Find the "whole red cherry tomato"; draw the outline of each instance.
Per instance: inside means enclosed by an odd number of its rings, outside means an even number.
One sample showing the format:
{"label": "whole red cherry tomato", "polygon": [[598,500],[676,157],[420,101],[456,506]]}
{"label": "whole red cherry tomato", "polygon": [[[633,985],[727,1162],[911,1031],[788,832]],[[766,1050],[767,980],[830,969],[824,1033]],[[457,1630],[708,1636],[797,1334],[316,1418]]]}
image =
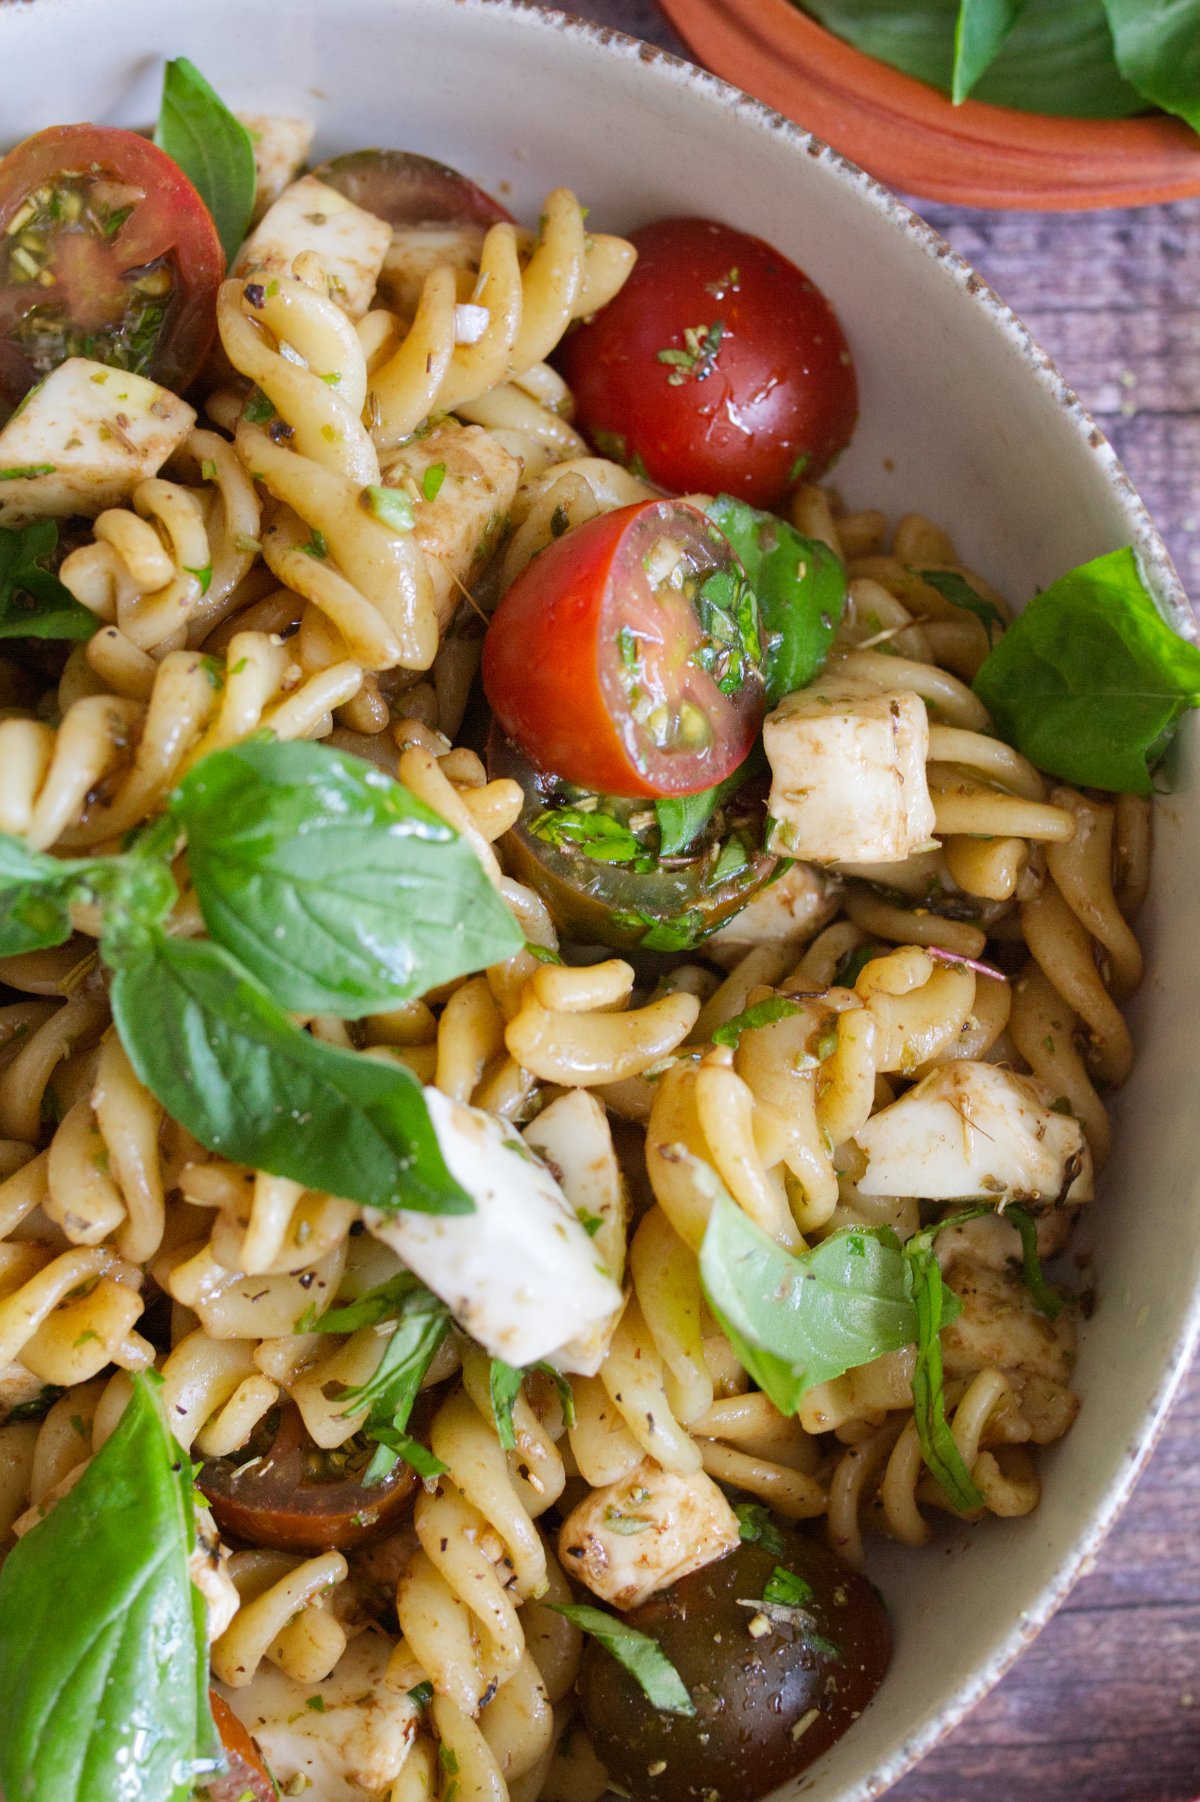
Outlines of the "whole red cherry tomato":
{"label": "whole red cherry tomato", "polygon": [[765,709],[762,632],[757,603],[727,539],[698,509],[679,501],[655,499],[602,515],[553,540],[520,574],[501,600],[484,641],[484,689],[500,727],[538,767],[586,788],[619,797],[696,794],[718,783],[742,763],[756,737]]}
{"label": "whole red cherry tomato", "polygon": [[665,219],[631,234],[639,260],[614,300],[568,337],[561,354],[562,370],[575,395],[578,423],[596,447],[673,491],[725,491],[762,508],[775,506],[795,480],[819,476],[849,441],[857,416],[857,383],[847,342],[828,300],[802,271],[763,241],[711,220]]}
{"label": "whole red cherry tomato", "polygon": [[215,331],[215,296],[226,263],[214,222],[195,188],[171,159],[148,140],[131,131],[82,124],[51,127],[22,142],[0,161],[0,398],[16,404],[33,385],[68,357],[79,355],[148,377],[177,390],[187,387],[203,361]]}

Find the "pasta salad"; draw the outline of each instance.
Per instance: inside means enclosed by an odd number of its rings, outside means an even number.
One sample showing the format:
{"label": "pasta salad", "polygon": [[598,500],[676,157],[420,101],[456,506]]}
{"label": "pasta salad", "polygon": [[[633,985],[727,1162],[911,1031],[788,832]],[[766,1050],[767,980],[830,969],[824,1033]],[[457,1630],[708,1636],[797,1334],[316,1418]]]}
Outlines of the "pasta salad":
{"label": "pasta salad", "polygon": [[168,64],[155,134],[55,124],[0,160],[0,1718],[0,1790],[9,1802],[420,1802],[755,1802],[808,1768],[868,1707],[890,1659],[886,1603],[868,1577],[876,1535],[919,1549],[951,1523],[1031,1514],[1042,1492],[1038,1451],[1070,1430],[1079,1297],[1043,1268],[1066,1248],[1110,1148],[1105,1096],[1128,1076],[1134,1051],[1121,1008],[1143,976],[1133,919],[1149,885],[1151,780],[1178,719],[1200,699],[1200,652],[1162,622],[1130,548],[1069,571],[1016,614],[933,520],[850,504],[827,478],[858,416],[853,354],[826,296],[777,249],[718,220],[664,219],[620,238],[560,186],[528,227],[468,178],[414,151],[366,150],[315,163],[303,120],[235,116],[186,58]]}

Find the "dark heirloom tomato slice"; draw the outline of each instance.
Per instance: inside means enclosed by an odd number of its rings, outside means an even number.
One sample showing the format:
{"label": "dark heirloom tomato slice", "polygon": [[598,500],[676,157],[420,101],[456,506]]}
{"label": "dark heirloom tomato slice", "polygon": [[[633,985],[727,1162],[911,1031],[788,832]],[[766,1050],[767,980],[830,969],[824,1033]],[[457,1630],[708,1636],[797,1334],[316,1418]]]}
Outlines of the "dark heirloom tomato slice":
{"label": "dark heirloom tomato slice", "polygon": [[360,1454],[327,1451],[315,1446],[305,1431],[298,1410],[289,1406],[283,1410],[270,1442],[252,1441],[244,1455],[206,1461],[197,1480],[221,1532],[257,1546],[289,1551],[314,1551],[349,1548],[396,1530],[411,1507],[419,1484],[415,1471],[401,1461],[381,1483],[367,1488],[358,1480],[375,1447],[369,1447]]}
{"label": "dark heirloom tomato slice", "polygon": [[675,491],[727,492],[760,507],[774,507],[796,479],[818,477],[849,441],[857,416],[857,381],[846,340],[828,300],[800,269],[761,240],[708,219],[682,218],[659,221],[631,234],[639,259],[620,293],[590,321],[573,330],[560,353],[562,370],[575,395],[578,425],[598,449],[647,473],[652,481]]}
{"label": "dark heirloom tomato slice", "polygon": [[[544,898],[562,938],[581,944],[602,944],[624,949],[683,950],[699,942],[740,909],[769,881],[779,864],[764,848],[767,788],[764,778],[751,778],[715,816],[685,855],[614,862],[603,844],[597,857],[573,846],[567,836],[544,831],[557,803],[573,799],[557,793],[553,779],[542,778],[512,742],[494,726],[486,748],[489,777],[517,780],[526,798],[520,819],[502,841],[507,869]],[[639,803],[606,803],[608,808],[640,828]],[[650,809],[649,836],[657,844],[657,832]]]}
{"label": "dark heirloom tomato slice", "polygon": [[210,1688],[209,1697],[214,1719],[228,1763],[228,1769],[208,1779],[196,1794],[207,1802],[276,1802],[277,1791],[266,1766],[248,1731],[221,1696]]}
{"label": "dark heirloom tomato slice", "polygon": [[551,542],[520,574],[499,603],[484,642],[484,689],[498,723],[539,768],[591,790],[626,797],[676,796],[701,792],[721,781],[745,760],[765,712],[762,632],[756,599],[727,540],[699,510],[681,501],[654,499],[599,516]]}
{"label": "dark heirloom tomato slice", "polygon": [[224,256],[213,220],[192,184],[162,150],[133,132],[84,124],[52,127],[24,141],[0,161],[0,396],[14,404],[38,381],[69,356],[81,355],[147,376],[177,391],[186,388],[203,362],[215,330],[215,294],[224,271]]}
{"label": "dark heirloom tomato slice", "polygon": [[341,192],[351,201],[396,227],[433,223],[490,225],[497,222],[513,222],[511,214],[481,188],[451,168],[421,154],[396,150],[368,149],[333,158],[313,171],[317,178]]}
{"label": "dark heirloom tomato slice", "polygon": [[587,1644],[580,1681],[584,1716],[601,1763],[633,1802],[755,1802],[805,1769],[853,1724],[879,1687],[891,1657],[891,1634],[884,1607],[867,1579],[818,1542],[780,1523],[759,1543],[743,1543],[722,1560],[691,1574],[621,1619],[654,1639],[675,1666],[694,1700],[694,1718],[658,1712],[631,1676],[593,1641]]}

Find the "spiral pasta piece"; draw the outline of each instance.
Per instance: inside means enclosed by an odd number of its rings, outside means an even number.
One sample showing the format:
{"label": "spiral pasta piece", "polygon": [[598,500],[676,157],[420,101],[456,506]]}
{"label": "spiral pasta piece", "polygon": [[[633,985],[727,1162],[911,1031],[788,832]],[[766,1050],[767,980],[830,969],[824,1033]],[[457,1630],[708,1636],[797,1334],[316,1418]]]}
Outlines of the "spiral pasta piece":
{"label": "spiral pasta piece", "polygon": [[634,261],[634,249],[621,239],[585,233],[582,209],[571,191],[560,187],[546,198],[539,233],[523,266],[518,228],[501,222],[489,228],[480,248],[478,273],[468,304],[471,330],[463,334],[455,271],[446,264],[428,273],[413,320],[396,348],[387,350],[371,371],[372,417],[378,442],[392,445],[409,436],[431,413],[455,411],[545,361],[572,320],[597,310],[619,290]]}

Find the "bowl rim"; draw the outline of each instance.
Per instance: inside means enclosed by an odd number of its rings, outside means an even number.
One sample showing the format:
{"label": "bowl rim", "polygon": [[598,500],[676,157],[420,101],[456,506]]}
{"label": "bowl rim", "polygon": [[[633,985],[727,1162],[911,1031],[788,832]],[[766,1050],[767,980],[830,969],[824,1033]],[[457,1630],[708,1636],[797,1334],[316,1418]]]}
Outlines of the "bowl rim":
{"label": "bowl rim", "polygon": [[1079,119],[1032,113],[970,99],[956,106],[946,94],[837,37],[790,0],[660,0],[664,11],[695,53],[720,74],[824,135],[886,182],[929,199],[1000,209],[1072,210],[1158,203],[1200,195],[1200,140],[1184,121],[1164,114],[1118,119]]}
{"label": "bowl rim", "polygon": [[[781,138],[797,156],[822,165],[828,177],[887,220],[983,313],[1008,342],[1034,381],[1064,414],[1080,449],[1095,463],[1129,529],[1146,578],[1175,630],[1192,639],[1200,637],[1189,601],[1168,552],[1132,482],[1102,431],[1049,357],[1015,313],[933,227],[875,177],[793,120],[707,69],[631,35],[530,0],[404,0],[415,12],[427,7],[450,13],[506,16],[521,28],[576,39],[590,50],[643,65],[682,90],[694,89],[768,137]],[[835,1802],[873,1802],[919,1763],[996,1684],[1054,1614],[1089,1565],[1124,1506],[1155,1448],[1200,1340],[1200,1286],[1186,1303],[1170,1353],[1153,1384],[1142,1435],[1119,1448],[1103,1497],[1056,1572],[1029,1608],[1014,1618],[983,1665],[946,1694],[935,1711],[898,1744],[870,1776],[841,1791]],[[0,41],[8,16],[25,19],[72,4],[72,0],[0,0]],[[791,14],[790,0],[699,0],[699,4],[735,7],[781,5]],[[369,0],[383,12],[398,0]],[[682,0],[660,0],[668,13]]]}

